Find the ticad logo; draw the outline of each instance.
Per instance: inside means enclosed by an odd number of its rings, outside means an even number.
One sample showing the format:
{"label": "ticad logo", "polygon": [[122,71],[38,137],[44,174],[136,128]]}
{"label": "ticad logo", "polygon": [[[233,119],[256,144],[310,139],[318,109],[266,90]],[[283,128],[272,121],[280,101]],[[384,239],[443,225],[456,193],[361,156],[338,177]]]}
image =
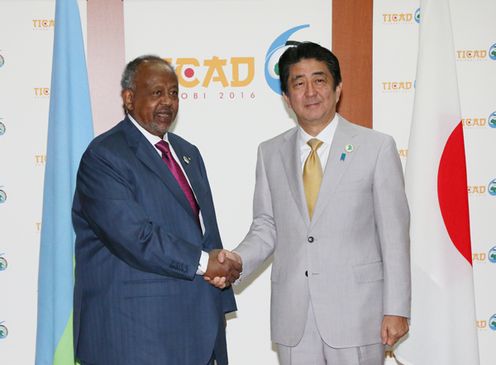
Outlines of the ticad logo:
{"label": "ticad logo", "polygon": [[456,56],[457,60],[464,61],[473,61],[496,60],[496,43],[494,43],[487,49],[466,49],[456,50]]}
{"label": "ticad logo", "polygon": [[489,322],[488,325],[489,323],[489,328],[494,331],[496,331],[496,314],[495,314],[491,316],[488,322]]}
{"label": "ticad logo", "polygon": [[408,156],[408,149],[406,148],[400,148],[399,150],[398,148],[398,153],[401,159],[402,158],[407,158]]}
{"label": "ticad logo", "polygon": [[484,252],[473,252],[472,255],[472,262],[475,263],[485,263],[487,256],[488,255]]}
{"label": "ticad logo", "polygon": [[32,21],[33,29],[38,30],[46,30],[53,29],[55,25],[55,20],[53,19],[33,19]]}
{"label": "ticad logo", "polygon": [[3,124],[3,120],[4,119],[0,118],[0,136],[4,135],[6,131],[6,127],[4,123]]}
{"label": "ticad logo", "polygon": [[467,188],[468,193],[472,195],[479,196],[481,196],[485,194],[487,189],[485,185],[468,185]]}
{"label": "ticad logo", "polygon": [[496,111],[489,115],[488,120],[488,126],[492,128],[496,128]]}
{"label": "ticad logo", "polygon": [[420,8],[419,8],[415,11],[414,16],[414,18],[416,22],[416,23],[420,23],[420,16],[421,18]]}
{"label": "ticad logo", "polygon": [[473,128],[480,127],[485,127],[487,123],[487,119],[486,118],[476,117],[466,117],[461,120],[464,127],[475,127]]}
{"label": "ticad logo", "polygon": [[293,34],[302,29],[310,27],[310,24],[304,24],[292,28],[279,35],[272,43],[268,49],[265,58],[265,78],[267,83],[272,90],[279,95],[281,94],[278,62],[280,57],[288,47],[295,45],[298,42],[290,41],[288,40]]}
{"label": "ticad logo", "polygon": [[492,263],[496,263],[496,246],[493,246],[488,252],[488,260]]}
{"label": "ticad logo", "polygon": [[46,87],[37,87],[33,88],[33,89],[35,97],[48,97],[50,94],[50,88]]}
{"label": "ticad logo", "polygon": [[490,195],[495,196],[496,196],[496,179],[494,179],[490,181],[487,187],[487,190]]}
{"label": "ticad logo", "polygon": [[36,154],[38,155],[34,155],[35,164],[39,166],[40,165],[44,165],[46,163],[47,157],[46,159],[46,154]]}
{"label": "ticad logo", "polygon": [[223,58],[214,56],[207,59],[200,59],[192,57],[182,57],[174,59],[170,58],[166,58],[167,61],[175,65],[177,75],[180,86],[187,88],[193,88],[199,86],[207,88],[213,83],[221,84],[219,85],[224,88],[229,87],[234,87],[238,88],[247,86],[253,81],[255,73],[255,57],[233,57]]}
{"label": "ticad logo", "polygon": [[496,43],[495,43],[491,45],[488,51],[489,57],[492,60],[496,60]]}
{"label": "ticad logo", "polygon": [[485,330],[487,327],[487,321],[485,320],[476,320],[476,325],[477,329]]}
{"label": "ticad logo", "polygon": [[7,199],[7,195],[5,191],[3,189],[2,191],[2,186],[0,186],[0,204],[4,203]]}
{"label": "ticad logo", "polygon": [[0,340],[5,339],[8,335],[8,330],[6,326],[6,325],[2,324],[5,322],[0,322]]}
{"label": "ticad logo", "polygon": [[412,24],[414,20],[416,23],[420,23],[420,8],[417,8],[415,12],[403,12],[387,13],[383,13],[382,16],[383,24],[391,25]]}
{"label": "ticad logo", "polygon": [[6,270],[8,266],[8,263],[5,257],[3,257],[3,254],[0,254],[0,272]]}
{"label": "ticad logo", "polygon": [[383,92],[406,92],[413,91],[414,87],[415,87],[415,83],[412,81],[406,80],[408,81],[385,81],[381,82],[381,88]]}
{"label": "ticad logo", "polygon": [[462,50],[457,50],[456,52],[456,56],[458,60],[482,60],[486,58],[488,54],[486,50],[482,49],[466,49]]}
{"label": "ticad logo", "polygon": [[5,60],[3,56],[2,55],[1,53],[0,56],[0,68],[5,64]]}

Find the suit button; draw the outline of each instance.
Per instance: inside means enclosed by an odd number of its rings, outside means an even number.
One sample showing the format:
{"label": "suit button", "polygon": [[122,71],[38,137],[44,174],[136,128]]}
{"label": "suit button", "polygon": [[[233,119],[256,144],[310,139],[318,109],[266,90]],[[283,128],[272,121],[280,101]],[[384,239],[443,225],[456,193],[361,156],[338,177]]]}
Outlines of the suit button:
{"label": "suit button", "polygon": [[305,276],[308,277],[308,271],[305,271]]}
{"label": "suit button", "polygon": [[310,243],[314,242],[314,237],[313,236],[309,236],[307,239],[308,242]]}

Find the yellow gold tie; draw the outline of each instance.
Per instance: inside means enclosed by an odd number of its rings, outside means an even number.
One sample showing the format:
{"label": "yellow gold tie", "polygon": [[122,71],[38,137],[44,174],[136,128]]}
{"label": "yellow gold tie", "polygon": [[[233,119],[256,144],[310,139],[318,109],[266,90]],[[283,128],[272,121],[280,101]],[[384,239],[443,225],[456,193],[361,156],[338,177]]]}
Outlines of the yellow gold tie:
{"label": "yellow gold tie", "polygon": [[310,219],[312,219],[313,211],[316,203],[320,188],[323,174],[321,163],[317,151],[319,147],[323,144],[323,142],[315,138],[308,140],[307,144],[311,147],[311,151],[306,159],[303,170],[303,181],[305,193]]}

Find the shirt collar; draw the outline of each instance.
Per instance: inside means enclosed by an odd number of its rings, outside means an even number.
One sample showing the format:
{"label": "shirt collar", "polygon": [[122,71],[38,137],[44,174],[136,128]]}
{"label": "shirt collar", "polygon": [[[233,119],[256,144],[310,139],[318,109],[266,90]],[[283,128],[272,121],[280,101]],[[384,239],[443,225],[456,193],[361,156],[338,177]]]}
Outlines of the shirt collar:
{"label": "shirt collar", "polygon": [[325,144],[331,143],[333,137],[336,129],[339,122],[338,114],[336,112],[334,117],[331,121],[318,135],[314,137],[310,135],[306,132],[304,130],[301,126],[298,126],[299,140],[299,145],[306,145],[309,140],[313,138],[316,138],[320,140]]}
{"label": "shirt collar", "polygon": [[[145,129],[129,114],[128,113],[128,117],[131,121],[136,127],[151,144],[155,147],[155,144],[162,140],[161,138],[155,135],[154,135]],[[168,137],[168,133],[167,131],[164,135],[163,140],[167,142],[169,142]]]}

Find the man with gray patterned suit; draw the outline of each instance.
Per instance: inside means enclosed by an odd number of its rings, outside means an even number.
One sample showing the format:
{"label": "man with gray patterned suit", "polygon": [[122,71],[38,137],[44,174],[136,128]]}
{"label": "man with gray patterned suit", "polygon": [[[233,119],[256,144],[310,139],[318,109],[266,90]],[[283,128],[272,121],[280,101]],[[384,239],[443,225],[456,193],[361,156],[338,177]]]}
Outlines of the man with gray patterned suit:
{"label": "man with gray patterned suit", "polygon": [[[236,258],[244,266],[241,280],[255,270],[264,260],[273,255],[271,278],[271,337],[278,347],[279,361],[284,365],[332,364],[339,365],[378,365],[384,362],[384,344],[394,345],[408,330],[410,303],[409,211],[405,194],[402,170],[395,143],[390,136],[352,124],[335,112],[342,86],[338,60],[330,51],[314,43],[306,42],[287,49],[279,61],[280,79],[284,99],[297,116],[298,126],[259,145],[253,210],[253,221],[250,231],[233,253],[223,252],[220,257]],[[211,282],[221,287],[227,283],[223,278],[213,278]]]}

